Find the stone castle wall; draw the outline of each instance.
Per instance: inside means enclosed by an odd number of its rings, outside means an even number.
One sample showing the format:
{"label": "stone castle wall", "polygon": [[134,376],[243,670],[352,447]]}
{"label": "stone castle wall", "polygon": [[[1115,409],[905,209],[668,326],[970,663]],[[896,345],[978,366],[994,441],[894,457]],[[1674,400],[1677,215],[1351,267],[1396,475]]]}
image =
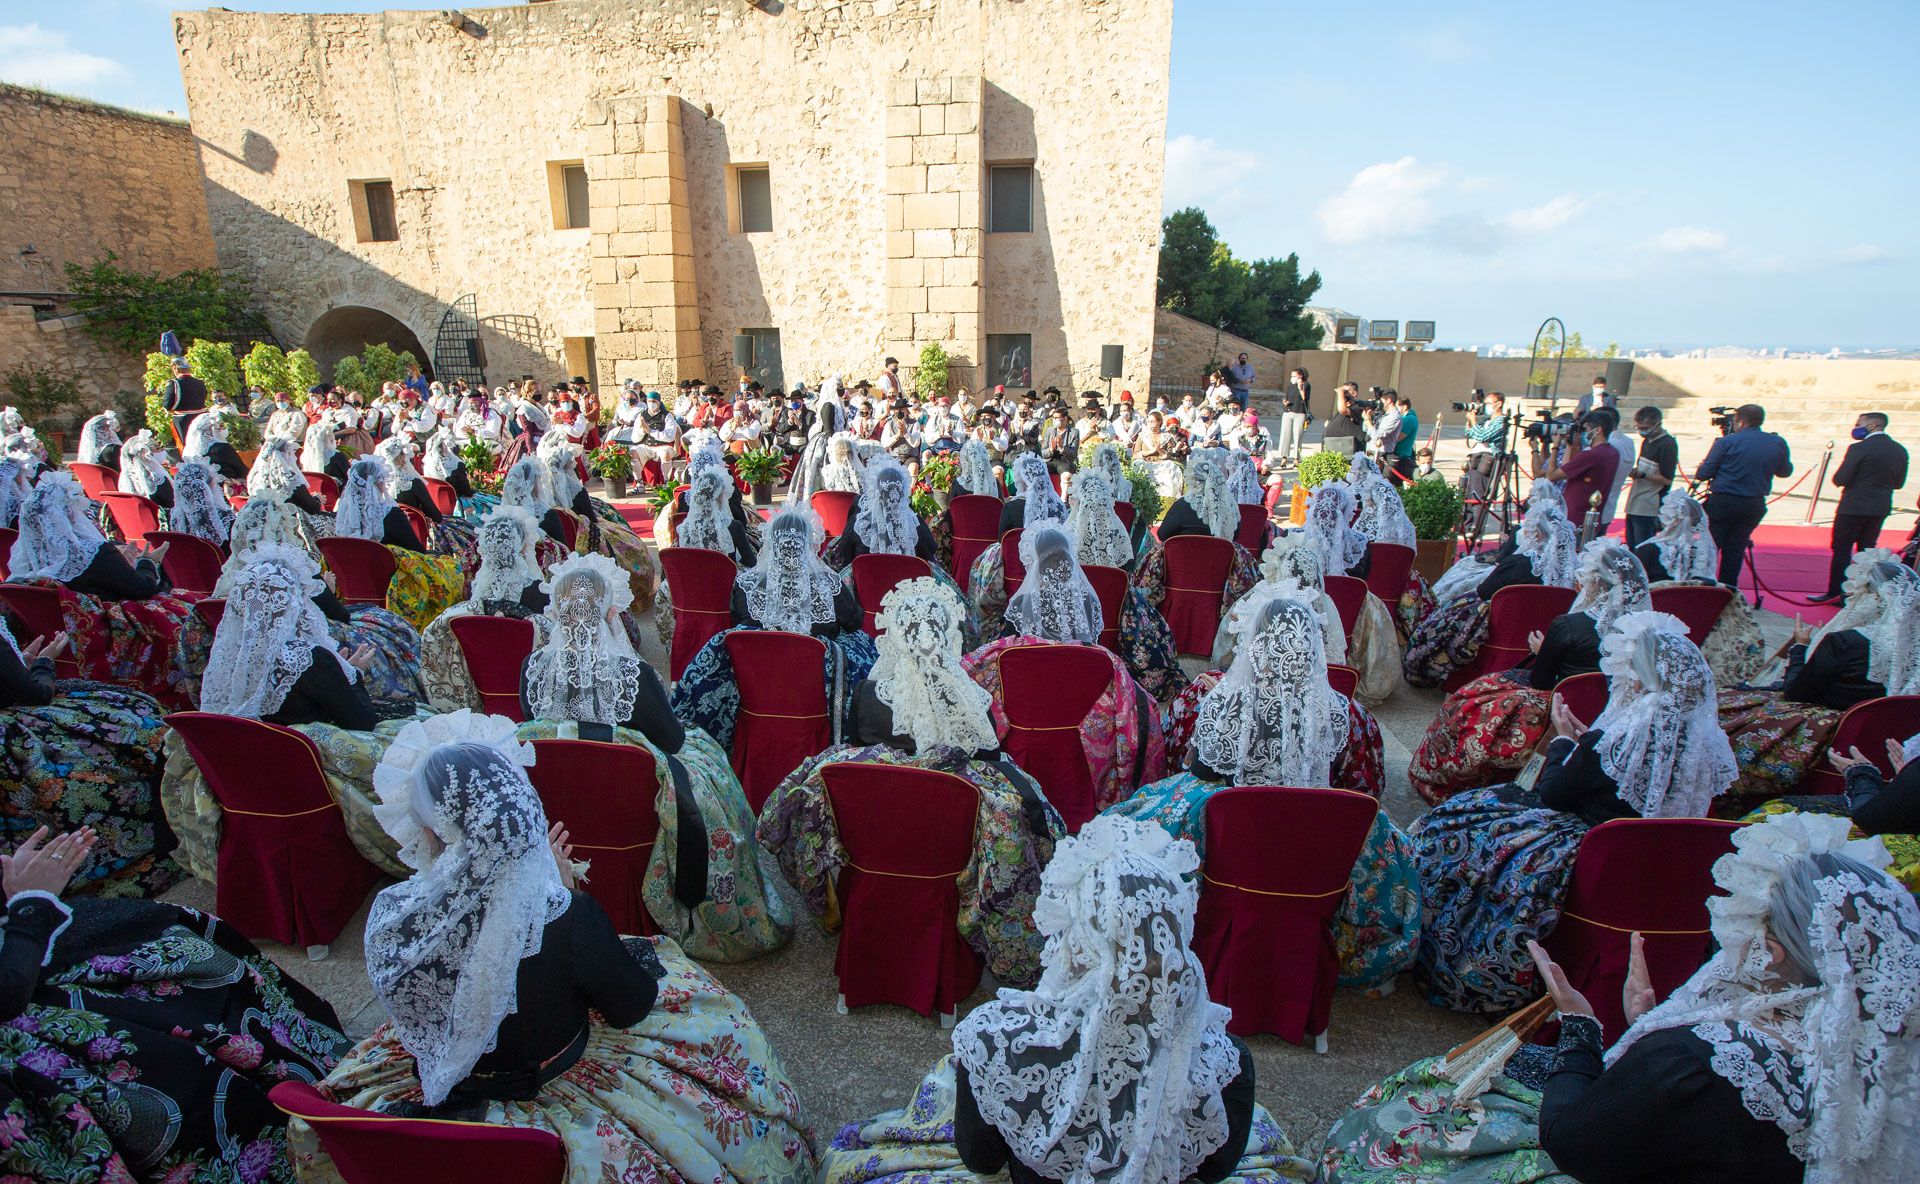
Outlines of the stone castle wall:
{"label": "stone castle wall", "polygon": [[[630,375],[652,384],[730,374],[731,336],[742,329],[779,329],[787,383],[835,372],[870,376],[889,352],[911,367],[924,343],[939,339],[959,361],[954,382],[975,384],[987,333],[1033,333],[1037,385],[1093,386],[1103,343],[1126,346],[1130,384],[1148,383],[1165,127],[1164,79],[1170,51],[1172,0],[796,0],[764,8],[741,0],[560,0],[524,7],[356,16],[195,12],[176,15],[176,38],[222,262],[252,276],[278,335],[291,346],[330,308],[360,304],[397,316],[430,350],[441,310],[464,293],[476,295],[492,377],[561,375],[583,338],[594,338],[602,384]],[[985,164],[1032,162],[1037,172],[1034,234],[984,235]],[[400,241],[356,242],[349,180],[392,179]],[[769,167],[773,232],[736,234],[727,194],[737,165]],[[548,164],[586,161],[592,207],[591,229],[554,230]],[[649,113],[671,113],[675,151],[652,152]]]}

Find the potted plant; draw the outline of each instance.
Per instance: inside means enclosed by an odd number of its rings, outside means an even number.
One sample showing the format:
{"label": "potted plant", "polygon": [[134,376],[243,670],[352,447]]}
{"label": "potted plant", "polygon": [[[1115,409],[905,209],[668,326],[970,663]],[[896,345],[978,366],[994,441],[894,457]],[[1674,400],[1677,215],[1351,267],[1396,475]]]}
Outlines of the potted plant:
{"label": "potted plant", "polygon": [[633,467],[630,448],[625,444],[609,442],[596,449],[588,458],[589,472],[605,481],[609,499],[622,499],[627,496],[628,484],[632,477]]}
{"label": "potted plant", "polygon": [[755,506],[764,506],[771,503],[773,486],[780,474],[784,461],[784,455],[776,449],[763,447],[746,450],[736,458],[734,468],[738,477],[749,485]]}
{"label": "potted plant", "polygon": [[257,456],[262,442],[262,428],[260,423],[247,414],[227,413],[222,416],[222,425],[226,431],[229,443],[249,468]]}
{"label": "potted plant", "polygon": [[497,466],[497,450],[482,437],[474,436],[459,447],[457,453],[468,474],[470,482],[494,474]]}
{"label": "potted plant", "polygon": [[918,484],[926,490],[937,513],[946,509],[950,502],[952,483],[957,474],[957,464],[951,456],[943,453],[928,458],[920,468]]}
{"label": "potted plant", "polygon": [[1344,480],[1351,467],[1350,458],[1344,454],[1323,450],[1303,457],[1298,467],[1290,504],[1290,524],[1297,526],[1305,524],[1308,494],[1314,488],[1331,480]]}
{"label": "potted plant", "polygon": [[1398,491],[1414,528],[1416,537],[1416,570],[1432,584],[1450,568],[1455,556],[1453,537],[1462,515],[1464,504],[1462,494],[1451,481],[1441,477],[1430,477],[1401,485]]}

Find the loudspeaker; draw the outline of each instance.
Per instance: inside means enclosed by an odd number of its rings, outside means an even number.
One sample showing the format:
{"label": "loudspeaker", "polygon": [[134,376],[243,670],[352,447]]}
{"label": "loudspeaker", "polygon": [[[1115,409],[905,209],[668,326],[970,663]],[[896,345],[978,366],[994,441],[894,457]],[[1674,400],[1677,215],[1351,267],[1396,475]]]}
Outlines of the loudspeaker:
{"label": "loudspeaker", "polygon": [[736,334],[733,338],[733,363],[736,369],[745,370],[752,367],[754,358],[754,340],[751,335],[743,334]]}
{"label": "loudspeaker", "polygon": [[482,341],[478,337],[465,340],[465,345],[469,367],[485,370],[486,366],[486,357]]}
{"label": "loudspeaker", "polygon": [[1112,379],[1121,377],[1123,373],[1123,345],[1104,345],[1102,349],[1100,378],[1105,379]]}
{"label": "loudspeaker", "polygon": [[1624,409],[1630,392],[1632,380],[1635,370],[1635,363],[1633,359],[1614,358],[1606,360],[1606,376],[1608,389],[1614,395],[1616,407]]}

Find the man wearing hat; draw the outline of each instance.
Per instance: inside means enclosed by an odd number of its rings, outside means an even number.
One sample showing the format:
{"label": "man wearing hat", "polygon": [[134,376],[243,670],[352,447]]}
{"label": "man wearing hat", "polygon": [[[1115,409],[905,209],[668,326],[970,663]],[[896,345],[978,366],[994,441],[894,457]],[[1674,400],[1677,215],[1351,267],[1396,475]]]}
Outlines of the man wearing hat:
{"label": "man wearing hat", "polygon": [[173,362],[173,376],[165,390],[165,405],[173,420],[175,432],[181,441],[185,440],[188,427],[193,417],[205,410],[208,389],[203,381],[193,376],[190,365],[183,356]]}

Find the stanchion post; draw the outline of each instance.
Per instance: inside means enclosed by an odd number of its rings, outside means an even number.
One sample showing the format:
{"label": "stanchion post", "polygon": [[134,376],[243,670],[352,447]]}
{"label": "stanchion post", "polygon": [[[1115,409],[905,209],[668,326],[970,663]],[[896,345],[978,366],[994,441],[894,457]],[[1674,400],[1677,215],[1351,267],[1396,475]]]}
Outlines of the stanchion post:
{"label": "stanchion post", "polygon": [[1811,495],[1805,522],[1809,525],[1813,523],[1825,484],[1826,478],[1834,447],[1834,442],[1830,440],[1825,445],[1815,481],[1815,487]]}

